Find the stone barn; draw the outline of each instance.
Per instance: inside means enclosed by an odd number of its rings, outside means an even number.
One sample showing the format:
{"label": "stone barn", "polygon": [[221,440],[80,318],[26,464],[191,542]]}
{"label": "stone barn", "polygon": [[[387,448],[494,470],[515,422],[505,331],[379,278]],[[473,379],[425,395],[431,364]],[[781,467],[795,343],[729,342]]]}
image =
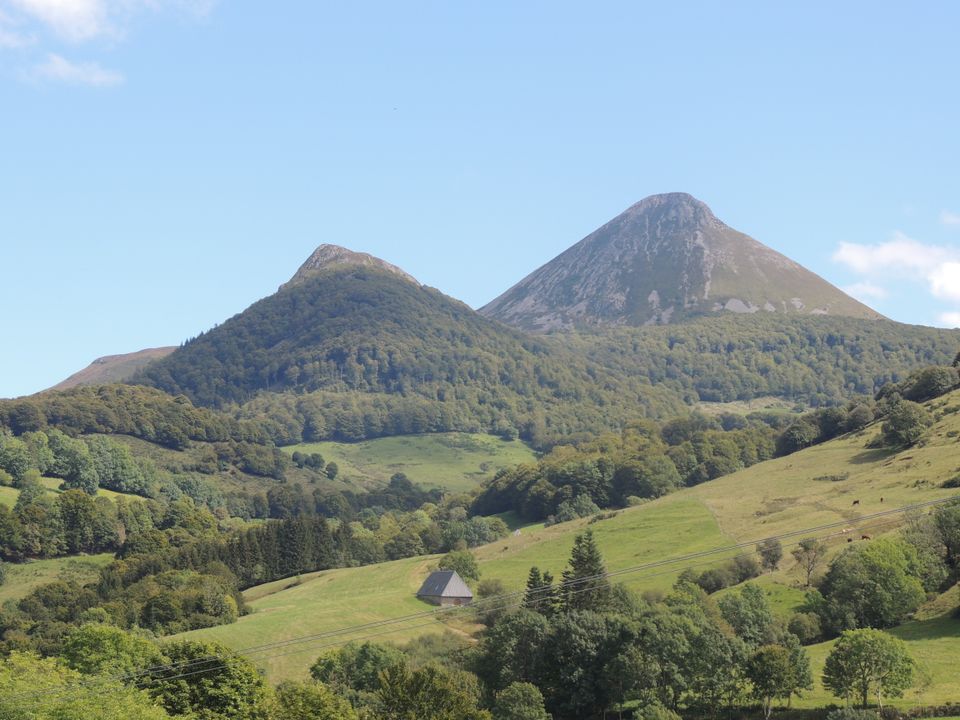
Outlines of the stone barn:
{"label": "stone barn", "polygon": [[418,598],[436,605],[445,606],[463,606],[468,605],[472,602],[473,596],[469,588],[456,572],[451,570],[439,570],[431,573],[426,579],[417,594]]}

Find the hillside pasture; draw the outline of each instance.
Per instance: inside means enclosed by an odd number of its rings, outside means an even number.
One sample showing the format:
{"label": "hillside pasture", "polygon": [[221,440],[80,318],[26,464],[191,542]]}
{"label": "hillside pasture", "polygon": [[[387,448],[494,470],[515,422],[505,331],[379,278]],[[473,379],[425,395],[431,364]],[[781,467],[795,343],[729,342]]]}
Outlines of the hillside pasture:
{"label": "hillside pasture", "polygon": [[[949,398],[932,405],[939,418],[920,445],[901,451],[868,450],[866,446],[880,430],[875,427],[781,458],[768,461],[693,488],[685,489],[633,508],[551,526],[514,524],[521,532],[475,550],[483,577],[502,579],[508,591],[522,590],[529,568],[534,565],[559,577],[566,564],[575,534],[592,527],[609,570],[615,572],[700,551],[747,543],[786,533],[799,533],[784,541],[784,558],[779,569],[758,579],[776,612],[786,618],[803,600],[802,577],[789,555],[794,543],[807,534],[806,529],[833,523],[839,527],[809,534],[829,537],[831,552],[836,553],[863,534],[876,535],[895,531],[903,517],[861,522],[864,515],[958,494],[940,486],[960,469],[960,417],[943,409]],[[402,616],[425,608],[412,595],[436,558],[426,557],[306,575],[299,584],[290,580],[247,590],[246,595],[254,612],[233,625],[198,631],[190,635],[218,640],[235,649]],[[911,643],[917,657],[930,664],[933,679],[926,702],[955,693],[955,681],[945,680],[949,662],[938,657],[960,658],[960,622],[938,615],[897,630]],[[615,579],[635,590],[668,590],[683,568],[701,569],[722,563],[735,553],[727,551],[710,557],[627,573]],[[303,652],[262,662],[271,680],[303,676],[320,648],[305,647]],[[398,625],[402,630],[377,636],[378,641],[401,640],[439,630],[439,626],[415,627],[416,623]],[[830,701],[820,690],[804,701],[809,706]],[[811,648],[811,656],[822,665],[827,646]]]}
{"label": "hillside pasture", "polygon": [[[0,503],[9,507],[13,507],[16,503],[20,493],[19,489],[11,487],[0,487]],[[97,492],[97,496],[107,497],[113,500],[119,497],[123,497],[131,500],[138,499],[142,500],[141,496],[125,493],[118,492],[100,488]],[[50,494],[58,494],[61,492],[60,487],[63,481],[57,478],[42,477],[41,482]]]}
{"label": "hillside pasture", "polygon": [[96,579],[100,568],[108,564],[114,557],[111,552],[93,555],[85,555],[28,561],[24,563],[6,563],[7,577],[5,584],[0,585],[0,607],[7,601],[16,601],[26,596],[33,590],[41,585],[58,580],[73,580],[82,585]]}
{"label": "hillside pasture", "polygon": [[308,443],[284,447],[284,452],[320,453],[326,462],[335,462],[339,470],[338,480],[357,485],[386,484],[394,473],[404,473],[415,483],[424,487],[455,491],[469,490],[494,476],[497,470],[536,460],[535,453],[520,440],[507,441],[493,435],[473,433],[440,433],[432,434],[397,436],[353,443],[331,442]]}

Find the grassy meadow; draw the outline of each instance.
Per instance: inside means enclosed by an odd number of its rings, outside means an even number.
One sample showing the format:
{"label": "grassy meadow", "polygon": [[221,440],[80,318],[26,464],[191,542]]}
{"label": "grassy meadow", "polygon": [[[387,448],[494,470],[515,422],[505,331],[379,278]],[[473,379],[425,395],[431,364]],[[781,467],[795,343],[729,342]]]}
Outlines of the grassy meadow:
{"label": "grassy meadow", "polygon": [[520,440],[506,441],[494,435],[466,433],[441,433],[390,437],[353,443],[325,442],[300,444],[283,448],[286,452],[320,453],[327,462],[335,462],[339,469],[338,480],[359,485],[384,484],[397,472],[405,473],[413,482],[428,488],[440,488],[453,491],[469,490],[490,478],[500,469],[536,460],[534,452]]}
{"label": "grassy meadow", "polygon": [[[960,392],[932,404],[938,420],[920,445],[901,452],[870,450],[865,447],[879,429],[874,427],[783,458],[772,460],[693,488],[686,489],[599,520],[583,519],[550,527],[535,525],[521,527],[521,533],[476,549],[483,577],[500,578],[510,591],[522,588],[531,564],[559,575],[565,566],[575,533],[591,526],[611,572],[737,542],[747,542],[830,523],[842,523],[854,538],[865,532],[873,536],[896,530],[899,519],[858,523],[862,515],[957,494],[940,486],[960,471],[960,418],[950,405],[960,400]],[[214,639],[238,649],[405,615],[430,608],[414,599],[414,593],[435,558],[414,558],[372,566],[328,571],[249,589],[246,595],[254,612],[235,624],[194,632],[193,636]],[[906,640],[930,679],[923,702],[960,699],[955,680],[956,658],[960,658],[960,622],[941,612],[956,606],[948,599],[895,632]],[[780,570],[757,579],[777,612],[786,616],[802,602],[801,577],[788,552],[800,536],[784,542],[785,557]],[[293,654],[261,661],[271,680],[303,676],[317,654],[332,638]],[[668,589],[687,562],[651,570],[625,574],[619,579],[635,590]],[[400,640],[443,629],[439,624],[414,622],[398,625],[398,632],[377,636],[378,641]],[[831,701],[820,686],[801,701],[803,708]],[[815,672],[818,676],[830,644],[810,647]],[[829,539],[833,553],[846,546],[845,535]],[[701,560],[697,568],[721,562],[723,555]],[[846,479],[825,479],[828,474]]]}
{"label": "grassy meadow", "polygon": [[26,596],[38,586],[60,579],[65,580],[73,580],[82,584],[96,579],[99,569],[109,563],[115,556],[111,553],[98,554],[28,561],[24,563],[6,563],[7,575],[6,582],[0,586],[0,607],[7,601],[16,601]]}
{"label": "grassy meadow", "polygon": [[[13,507],[16,503],[20,491],[16,488],[10,487],[0,486],[0,503],[9,507]],[[58,494],[62,491],[59,488],[63,481],[61,479],[44,477],[41,482],[50,494]],[[121,493],[105,489],[99,489],[96,495],[115,499],[118,497],[125,497],[129,499],[143,499],[139,496],[125,493]]]}

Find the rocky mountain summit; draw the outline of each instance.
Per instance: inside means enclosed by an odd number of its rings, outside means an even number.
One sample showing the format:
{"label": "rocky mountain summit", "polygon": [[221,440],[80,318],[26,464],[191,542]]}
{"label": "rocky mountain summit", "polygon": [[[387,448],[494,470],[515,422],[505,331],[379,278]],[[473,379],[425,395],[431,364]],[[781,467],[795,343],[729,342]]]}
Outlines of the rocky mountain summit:
{"label": "rocky mountain summit", "polygon": [[882,316],[790,259],[720,221],[705,204],[685,192],[654,195],[639,202],[531,274],[480,310],[483,314],[530,331],[542,332],[585,325],[638,325],[665,324],[719,312],[835,315],[877,320]]}
{"label": "rocky mountain summit", "polygon": [[420,284],[415,278],[400,268],[372,255],[365,253],[352,251],[344,247],[332,244],[321,244],[300,267],[291,279],[279,289],[283,289],[301,282],[314,276],[318,273],[333,267],[352,266],[374,267],[391,273],[414,283]]}

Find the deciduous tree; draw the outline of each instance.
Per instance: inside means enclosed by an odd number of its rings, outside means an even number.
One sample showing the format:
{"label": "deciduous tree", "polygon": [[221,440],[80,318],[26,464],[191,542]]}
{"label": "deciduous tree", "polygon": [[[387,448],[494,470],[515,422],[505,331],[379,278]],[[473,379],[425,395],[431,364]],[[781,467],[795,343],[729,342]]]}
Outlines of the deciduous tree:
{"label": "deciduous tree", "polygon": [[845,630],[826,659],[823,675],[823,685],[837,696],[849,700],[853,695],[859,698],[862,707],[866,709],[871,693],[882,710],[884,697],[900,697],[911,684],[914,664],[903,642],[880,630],[869,629]]}

